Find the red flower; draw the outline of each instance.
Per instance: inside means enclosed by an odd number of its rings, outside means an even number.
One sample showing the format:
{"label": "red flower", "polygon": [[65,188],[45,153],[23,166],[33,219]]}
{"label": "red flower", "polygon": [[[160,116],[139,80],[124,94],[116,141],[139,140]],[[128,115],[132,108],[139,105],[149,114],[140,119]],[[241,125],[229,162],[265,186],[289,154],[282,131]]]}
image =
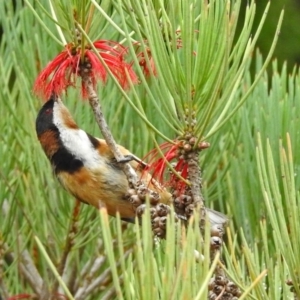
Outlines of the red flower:
{"label": "red flower", "polygon": [[[155,65],[154,60],[152,56],[150,48],[146,48],[146,53],[142,52],[138,53],[137,56],[139,60],[139,64],[142,69],[144,74],[146,78],[151,76],[152,74],[155,76],[157,76],[157,71]],[[147,55],[148,61],[147,63],[146,55]]]}
{"label": "red flower", "polygon": [[[145,171],[150,172],[153,178],[158,181],[162,185],[171,187],[172,191],[177,191],[180,195],[184,192],[187,186],[188,176],[188,158],[189,154],[193,151],[201,151],[211,146],[207,141],[202,141],[195,145],[197,139],[194,137],[190,137],[183,140],[176,140],[172,143],[167,142],[160,145],[160,151],[156,148],[149,152],[143,160],[148,161],[147,168],[146,166]],[[168,164],[171,164],[178,174],[175,173],[168,170]],[[164,156],[162,158],[160,153]],[[179,178],[178,173],[180,176]]]}
{"label": "red flower", "polygon": [[[145,47],[145,51],[138,52],[140,48],[140,42],[139,44],[138,42],[134,44],[138,46],[136,50],[139,63],[140,67],[141,67],[146,78],[151,76],[152,75],[157,76],[157,71],[150,47],[146,46]],[[178,49],[182,48],[182,41],[179,37],[176,41],[176,49]],[[193,54],[196,55],[196,51],[193,51]],[[143,42],[147,45],[147,40]],[[148,58],[148,63],[147,61]]]}
{"label": "red flower", "polygon": [[[16,295],[8,298],[7,300],[11,300],[28,299],[36,299],[38,298],[34,295],[26,294],[18,294],[20,295]],[[65,295],[58,293],[56,293],[57,299],[68,299]]]}
{"label": "red flower", "polygon": [[[105,83],[107,79],[107,73],[105,67],[98,58],[95,52],[89,46],[82,50],[80,47],[76,47],[71,43],[66,46],[64,50],[53,59],[38,76],[34,85],[34,92],[48,99],[52,93],[60,94],[70,86],[75,86],[77,77],[81,75],[81,72],[89,72],[95,88],[96,83],[98,79]],[[129,86],[129,81],[126,72],[133,83],[138,81],[136,75],[132,69],[131,65],[125,62],[124,57],[127,51],[125,47],[115,42],[103,40],[100,40],[93,43],[94,47],[98,50],[98,54],[102,57],[110,70],[124,89]],[[87,95],[85,90],[83,87],[82,91],[83,95]]]}
{"label": "red flower", "polygon": [[163,157],[160,156],[158,149],[154,149],[145,157],[149,162],[148,166],[145,171],[149,171],[152,173],[152,177],[165,186],[169,186],[173,189],[178,191],[181,193],[183,192],[186,186],[186,182],[179,178],[176,174],[172,173],[167,173],[168,169],[167,162],[172,163],[175,170],[179,173],[182,178],[187,179],[188,173],[188,165],[181,152],[183,145],[182,141],[178,141],[174,144],[167,142],[160,145],[160,149],[163,153]]}
{"label": "red flower", "polygon": [[20,295],[16,295],[8,298],[7,300],[11,300],[24,299],[34,299],[34,296],[29,294],[18,294]]}

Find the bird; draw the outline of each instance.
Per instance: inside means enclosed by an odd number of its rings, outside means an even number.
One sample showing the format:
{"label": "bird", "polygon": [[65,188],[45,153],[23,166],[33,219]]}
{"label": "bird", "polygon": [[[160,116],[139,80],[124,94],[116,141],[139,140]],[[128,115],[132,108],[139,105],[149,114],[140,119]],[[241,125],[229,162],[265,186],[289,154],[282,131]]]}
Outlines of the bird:
{"label": "bird", "polygon": [[[52,166],[53,172],[64,189],[80,201],[98,208],[105,207],[109,215],[114,216],[119,213],[122,220],[130,222],[134,222],[136,214],[136,209],[128,198],[129,184],[120,164],[115,158],[109,147],[104,139],[97,138],[86,132],[77,125],[70,112],[58,95],[52,94],[39,111],[36,120],[36,129],[37,137],[44,151]],[[119,144],[118,148],[124,157],[129,157],[129,164],[137,171],[137,176],[141,178],[149,188],[160,194],[160,202],[171,206],[173,200],[171,193],[157,182],[153,182],[151,174],[143,170],[143,162],[128,150]],[[219,212],[207,208],[209,219],[212,224],[225,224],[228,220],[226,216]]]}

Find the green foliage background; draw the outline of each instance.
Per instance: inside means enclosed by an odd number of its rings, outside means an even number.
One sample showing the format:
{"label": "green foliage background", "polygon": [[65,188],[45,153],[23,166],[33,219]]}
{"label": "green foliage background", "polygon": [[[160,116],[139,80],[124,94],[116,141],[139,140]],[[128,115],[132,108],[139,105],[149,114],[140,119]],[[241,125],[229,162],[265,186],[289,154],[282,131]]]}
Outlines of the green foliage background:
{"label": "green foliage background", "polygon": [[[272,75],[265,73],[246,103],[230,121],[209,140],[211,146],[201,157],[204,191],[208,206],[214,207],[229,215],[230,221],[224,253],[224,259],[229,276],[245,291],[250,290],[250,299],[291,299],[294,295],[284,281],[293,280],[298,297],[300,297],[299,286],[300,254],[299,239],[300,225],[299,216],[300,158],[296,154],[300,145],[299,118],[300,81],[298,69],[294,68],[292,73],[288,74],[286,64],[277,64],[276,59],[272,64]],[[39,71],[60,49],[38,24],[28,8],[17,2],[16,8],[2,1],[0,5],[0,16],[3,32],[0,48],[0,98],[1,116],[0,120],[1,136],[0,159],[0,244],[0,290],[5,287],[10,296],[25,292],[32,293],[30,286],[24,282],[20,273],[20,254],[26,250],[33,256],[34,262],[45,281],[54,282],[46,257],[37,246],[35,236],[41,241],[51,260],[57,264],[64,248],[74,202],[53,178],[49,164],[40,147],[35,134],[35,116],[43,103],[32,95],[32,85]],[[94,209],[84,205],[77,224],[78,230],[68,264],[84,283],[85,277],[80,271],[92,260],[103,257],[104,262],[97,271],[98,275],[108,273],[105,281],[86,299],[105,299],[111,297],[130,299],[154,299],[149,297],[162,294],[171,299],[206,298],[206,290],[200,293],[202,284],[209,276],[209,267],[207,259],[195,267],[195,272],[183,272],[193,269],[194,261],[190,251],[196,248],[207,254],[207,246],[200,245],[199,233],[187,233],[188,247],[180,258],[181,246],[173,247],[171,233],[169,238],[156,247],[146,238],[149,233],[146,221],[139,240],[139,229],[133,225],[121,225],[118,220],[100,217]],[[153,146],[145,125],[126,104],[121,94],[110,82],[106,88],[98,88],[109,124],[117,141],[139,156],[143,156]],[[80,126],[90,133],[99,136],[99,132],[87,103],[79,101],[77,92],[70,90],[67,96],[67,105]],[[237,97],[241,97],[244,91],[254,80],[248,71]],[[261,54],[255,53],[252,64],[257,71],[261,68],[263,60]],[[7,252],[15,254],[9,264],[4,257]],[[151,114],[155,124],[159,124],[154,110]],[[267,268],[268,276],[258,277]],[[169,290],[170,286],[179,292],[175,295]],[[168,269],[176,261],[175,270]],[[188,266],[181,265],[184,258]],[[175,258],[168,262],[168,255]],[[143,290],[145,281],[148,289]],[[181,280],[184,273],[186,280]]]}
{"label": "green foliage background", "polygon": [[[276,28],[276,25],[280,11],[284,9],[285,13],[285,17],[281,28],[279,40],[274,55],[278,61],[280,68],[284,62],[287,62],[288,71],[291,72],[295,64],[299,65],[300,59],[300,53],[299,46],[300,34],[298,28],[298,18],[300,11],[300,2],[297,0],[283,0],[281,1],[272,1],[269,14],[262,33],[259,38],[257,45],[262,53],[267,53],[270,44],[272,40],[273,33]],[[261,16],[268,1],[266,0],[257,1],[257,12],[255,20],[256,24],[258,23]],[[244,18],[243,10],[241,10],[240,21]],[[243,1],[242,5],[246,7],[248,1]]]}

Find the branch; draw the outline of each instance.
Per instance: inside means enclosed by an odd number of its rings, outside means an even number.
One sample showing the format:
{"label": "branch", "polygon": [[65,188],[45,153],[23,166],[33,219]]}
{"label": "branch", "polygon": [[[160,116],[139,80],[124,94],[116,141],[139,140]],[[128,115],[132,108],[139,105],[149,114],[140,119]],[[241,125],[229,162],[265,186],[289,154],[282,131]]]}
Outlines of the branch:
{"label": "branch", "polygon": [[[96,92],[95,92],[91,78],[89,74],[82,71],[81,74],[82,82],[85,87],[88,94],[88,99],[94,113],[96,121],[105,140],[117,161],[120,162],[124,160],[124,157],[120,151],[114,139],[110,130],[103,114],[99,99]],[[129,163],[123,163],[119,165],[123,170],[129,182],[133,187],[137,186],[138,177],[136,173]]]}
{"label": "branch", "polygon": [[[78,229],[77,226],[78,217],[80,209],[80,201],[76,199],[76,200],[72,215],[72,219],[70,225],[67,235],[67,237],[63,253],[58,267],[57,268],[57,272],[61,277],[64,272],[68,256],[72,248],[74,241],[74,239]],[[51,294],[54,295],[58,292],[57,291],[59,284],[57,280],[56,280],[53,286]]]}
{"label": "branch", "polygon": [[188,154],[187,162],[188,164],[188,175],[191,186],[190,184],[191,191],[194,201],[195,205],[200,205],[201,208],[204,204],[204,198],[202,194],[201,188],[202,186],[201,182],[202,180],[201,175],[201,171],[199,165],[199,152],[196,150]]}
{"label": "branch", "polygon": [[[101,256],[88,262],[88,266],[90,267],[88,270],[88,276],[85,278],[83,279],[80,275],[79,277],[81,282],[77,282],[76,286],[80,286],[77,291],[75,295],[75,299],[85,299],[85,298],[87,295],[88,286],[89,286],[95,275],[101,268],[105,262],[107,257]],[[93,261],[93,263],[91,266],[90,262]]]}
{"label": "branch", "polygon": [[159,218],[163,218],[162,222],[152,227],[154,234],[160,237],[165,237],[166,227],[165,217],[170,212],[170,208],[165,204],[161,203],[161,198],[160,193],[149,188],[149,183],[145,183],[139,179],[135,171],[129,163],[124,163],[125,158],[120,151],[111,133],[107,123],[104,117],[97,93],[95,92],[89,70],[85,68],[82,68],[81,73],[82,82],[88,95],[89,102],[93,110],[97,123],[106,142],[111,151],[118,162],[123,162],[120,166],[125,174],[127,178],[130,188],[134,190],[134,193],[128,193],[129,197],[128,201],[130,201],[136,212],[137,217],[141,217],[144,212],[146,207],[144,203],[148,196],[150,204],[158,211],[154,214],[151,214],[152,224],[157,214]]}
{"label": "branch", "polygon": [[[22,251],[20,255],[19,261],[20,259],[19,266],[20,272],[36,294],[40,297],[42,293],[43,287],[43,280],[37,270],[27,250]],[[14,253],[10,252],[6,252],[4,256],[4,258],[5,262],[9,265],[13,263],[16,259]]]}

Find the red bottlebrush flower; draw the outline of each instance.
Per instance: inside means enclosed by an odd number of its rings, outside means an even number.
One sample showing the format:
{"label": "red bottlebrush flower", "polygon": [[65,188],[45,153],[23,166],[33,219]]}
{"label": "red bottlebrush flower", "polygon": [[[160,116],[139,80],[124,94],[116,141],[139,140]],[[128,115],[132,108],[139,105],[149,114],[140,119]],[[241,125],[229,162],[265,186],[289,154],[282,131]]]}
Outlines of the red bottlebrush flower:
{"label": "red bottlebrush flower", "polygon": [[150,151],[143,160],[147,160],[149,161],[148,165],[145,170],[148,171],[152,172],[152,176],[156,179],[162,184],[165,180],[165,173],[167,166],[167,162],[170,162],[177,157],[178,153],[177,152],[177,146],[167,142],[160,145],[160,148],[164,156],[165,157],[160,157],[158,150],[156,148]]}
{"label": "red bottlebrush flower", "polygon": [[[146,78],[151,76],[152,74],[155,76],[157,76],[157,72],[154,61],[153,57],[152,57],[150,48],[146,48],[146,53],[142,52],[138,53],[137,56],[139,60],[139,64],[142,69],[144,74]],[[145,55],[147,55],[148,59],[149,62],[147,62]]]}
{"label": "red bottlebrush flower", "polygon": [[[37,299],[37,296],[36,295],[24,294],[18,294],[20,295],[16,295],[8,298],[7,300],[11,300],[28,299]],[[58,293],[54,294],[57,296],[56,300],[61,299],[68,299],[65,295]]]}
{"label": "red bottlebrush flower", "polygon": [[167,168],[167,162],[170,163],[175,160],[172,164],[174,165],[174,169],[179,173],[182,178],[187,179],[188,173],[188,165],[186,161],[180,152],[183,146],[182,141],[177,141],[177,143],[173,144],[166,142],[159,146],[163,154],[163,157],[161,157],[157,149],[154,149],[144,158],[150,161],[146,170],[152,173],[153,178],[162,184],[166,186],[170,186],[171,188],[180,192],[183,192],[187,184],[175,174],[171,173],[168,179]]}
{"label": "red bottlebrush flower", "polygon": [[[89,72],[94,86],[95,86],[98,79],[105,83],[107,79],[107,74],[106,69],[93,50],[88,46],[84,49],[75,46],[71,43],[66,46],[64,50],[53,59],[38,76],[34,85],[34,92],[48,99],[52,93],[60,94],[70,86],[75,86],[77,77],[81,75],[81,72]],[[100,40],[93,43],[99,54],[103,59],[112,73],[120,83],[123,88],[128,88],[130,79],[134,83],[138,82],[137,76],[132,69],[131,65],[125,62],[124,57],[127,51],[125,47],[115,42],[103,40]],[[86,95],[86,90],[82,89],[83,95]]]}
{"label": "red bottlebrush flower", "polygon": [[11,300],[26,299],[34,299],[35,297],[35,296],[28,294],[18,294],[20,295],[16,295],[8,298],[7,300]]}
{"label": "red bottlebrush flower", "polygon": [[[157,76],[157,71],[153,57],[151,53],[151,49],[148,47],[146,47],[145,51],[138,52],[140,47],[140,42],[139,44],[138,42],[134,44],[137,45],[137,50],[135,51],[139,53],[137,55],[139,63],[139,64],[142,69],[144,74],[146,78],[151,76],[152,74],[155,76]],[[178,49],[182,48],[182,41],[179,37],[176,41],[176,49]],[[193,54],[196,55],[196,53],[197,52],[193,51]],[[147,41],[145,41],[145,44],[147,44]],[[148,63],[146,57],[146,55],[148,59]],[[178,32],[176,32],[178,35],[179,30]]]}

